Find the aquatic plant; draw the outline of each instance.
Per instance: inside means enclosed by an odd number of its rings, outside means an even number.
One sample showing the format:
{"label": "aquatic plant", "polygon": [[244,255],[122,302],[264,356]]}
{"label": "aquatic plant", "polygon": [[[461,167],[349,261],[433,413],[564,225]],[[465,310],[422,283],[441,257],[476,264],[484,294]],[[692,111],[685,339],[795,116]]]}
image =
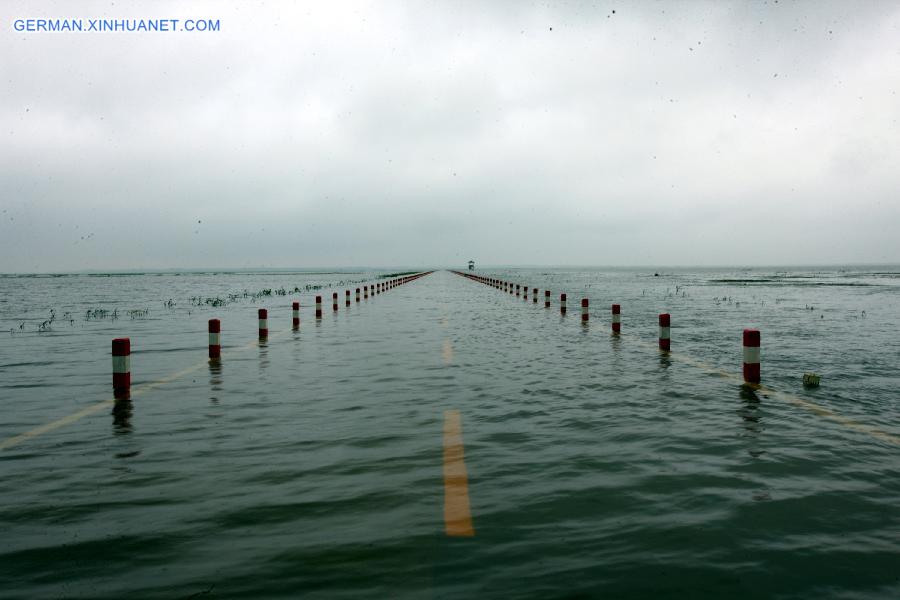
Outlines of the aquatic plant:
{"label": "aquatic plant", "polygon": [[99,308],[95,309],[88,309],[85,314],[85,320],[96,320],[109,318],[115,321],[118,317],[118,313],[116,309],[111,312],[106,309]]}

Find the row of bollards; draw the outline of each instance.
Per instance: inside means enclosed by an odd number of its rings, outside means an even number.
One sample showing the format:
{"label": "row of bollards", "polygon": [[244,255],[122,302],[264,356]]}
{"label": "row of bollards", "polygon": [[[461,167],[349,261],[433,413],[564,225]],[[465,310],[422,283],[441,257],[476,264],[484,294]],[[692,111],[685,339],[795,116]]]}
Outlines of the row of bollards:
{"label": "row of bollards", "polygon": [[[743,375],[745,382],[757,384],[761,381],[760,370],[760,331],[756,329],[744,329],[743,334]],[[489,278],[457,271],[451,272],[497,289],[518,295],[519,285],[493,278]],[[658,346],[662,352],[670,352],[671,336],[670,337],[671,317],[669,313],[663,313],[658,316],[659,330]],[[621,335],[621,304],[611,304],[611,327],[613,335]],[[589,300],[585,297],[581,302],[581,322],[586,323],[589,319]],[[561,314],[565,315],[567,310],[567,297],[566,293],[560,293],[559,304]],[[544,290],[544,308],[550,308],[550,302],[551,290]],[[531,287],[535,304],[537,302],[538,288]],[[526,301],[529,287],[524,287]]]}
{"label": "row of bollards", "polygon": [[[130,358],[130,338],[114,338],[112,342],[112,364],[114,396],[118,398],[125,398],[129,395],[131,383]],[[218,361],[221,356],[221,323],[219,319],[213,318],[208,320],[208,356],[211,361]],[[413,281],[433,272],[429,271],[373,284],[371,288],[374,295]],[[257,313],[258,319],[258,335],[260,339],[268,338],[268,309],[260,308]],[[292,301],[292,328],[297,329],[300,325],[300,301]],[[317,319],[322,319],[322,296],[316,296],[315,313]],[[338,293],[333,292],[333,310],[338,311]],[[345,290],[345,306],[350,307],[350,290]],[[360,302],[360,289],[356,287],[356,301]],[[364,286],[366,300],[368,298],[369,286]]]}

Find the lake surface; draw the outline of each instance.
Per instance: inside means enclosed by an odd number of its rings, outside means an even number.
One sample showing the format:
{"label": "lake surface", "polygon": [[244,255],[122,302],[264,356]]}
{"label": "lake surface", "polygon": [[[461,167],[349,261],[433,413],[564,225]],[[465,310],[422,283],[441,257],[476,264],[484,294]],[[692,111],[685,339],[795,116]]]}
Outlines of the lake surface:
{"label": "lake surface", "polygon": [[[780,269],[592,269],[478,269],[477,274],[553,291],[551,308],[441,270],[346,308],[343,292],[382,279],[379,271],[27,276],[0,276],[0,533],[0,598],[898,598],[900,590],[900,268]],[[110,340],[131,338],[132,399],[112,403]],[[762,389],[741,385],[741,331],[748,326],[762,330]],[[222,321],[222,361],[207,362],[207,321]],[[672,313],[672,354],[656,350],[659,312]],[[257,336],[257,308],[268,308],[270,336],[261,344]],[[622,305],[622,335],[610,335],[610,304]],[[301,327],[291,330],[292,300],[301,301]],[[822,375],[819,388],[802,386],[805,371]],[[588,325],[580,322],[580,298],[592,302]],[[323,319],[312,316],[315,293],[324,295]],[[568,293],[568,314],[558,311],[559,292]],[[472,528],[447,521],[461,510]],[[339,291],[340,309],[331,311],[331,291]]]}

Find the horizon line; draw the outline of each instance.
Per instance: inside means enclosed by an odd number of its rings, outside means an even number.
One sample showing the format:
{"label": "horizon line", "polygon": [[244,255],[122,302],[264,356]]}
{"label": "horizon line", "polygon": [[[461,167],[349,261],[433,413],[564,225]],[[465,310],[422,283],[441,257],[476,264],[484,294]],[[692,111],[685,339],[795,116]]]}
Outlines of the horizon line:
{"label": "horizon line", "polygon": [[[263,266],[247,267],[167,267],[100,269],[89,269],[66,271],[16,271],[0,272],[0,276],[57,275],[82,275],[153,274],[183,273],[190,274],[223,273],[270,273],[274,272],[314,274],[328,274],[347,273],[355,271],[385,271],[411,269],[416,270],[468,270],[467,263],[458,265],[431,265],[422,267],[400,266],[370,266],[270,267]],[[900,262],[861,262],[859,263],[786,263],[762,264],[711,264],[707,265],[687,264],[651,264],[629,265],[591,264],[492,264],[477,266],[475,270],[506,269],[644,269],[651,270],[674,269],[743,269],[798,268],[848,268],[900,266]]]}

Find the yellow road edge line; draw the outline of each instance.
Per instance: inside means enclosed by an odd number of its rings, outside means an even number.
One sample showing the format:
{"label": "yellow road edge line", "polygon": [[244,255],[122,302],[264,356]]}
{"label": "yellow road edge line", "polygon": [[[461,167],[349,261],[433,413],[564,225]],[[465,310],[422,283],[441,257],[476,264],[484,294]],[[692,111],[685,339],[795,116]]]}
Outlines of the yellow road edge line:
{"label": "yellow road edge line", "polygon": [[448,339],[444,339],[442,347],[442,354],[443,364],[446,366],[452,364],[453,360],[453,347],[452,342]]}
{"label": "yellow road edge line", "polygon": [[[88,406],[72,414],[8,438],[0,443],[0,451],[11,448],[33,438],[76,422],[83,418],[92,414],[107,406],[114,405],[116,398],[103,400]],[[209,364],[209,360],[205,360],[192,366],[169,375],[159,380],[138,386],[130,392],[129,397],[133,398],[167,383],[174,381]],[[226,352],[224,356],[232,356],[259,345],[259,340],[255,340],[237,349]],[[269,338],[278,337],[292,331],[287,330],[274,334]]]}
{"label": "yellow road edge line", "polygon": [[[900,446],[900,437],[859,422],[839,414],[823,406],[789,393],[780,391],[764,385],[747,384],[754,388],[803,408],[813,413],[880,440]],[[718,375],[723,378],[743,383],[743,378],[735,374],[703,362],[683,353],[675,351],[671,351],[667,353],[670,358],[693,366],[706,372]],[[627,336],[629,340],[647,348],[659,349],[658,347],[641,339]]]}
{"label": "yellow road edge line", "polygon": [[475,533],[472,521],[469,497],[467,472],[464,459],[464,448],[462,438],[461,418],[459,410],[446,410],[444,414],[443,441],[444,512],[445,530],[447,535],[453,537],[473,537]]}
{"label": "yellow road edge line", "polygon": [[[874,438],[900,446],[900,436],[891,434],[841,415],[823,406],[790,393],[777,390],[762,384],[758,385],[748,384],[755,389],[803,408],[819,416],[824,417],[859,432],[864,433]],[[718,375],[724,378],[743,383],[742,377],[698,360],[681,352],[669,352],[668,356],[673,359],[690,365],[707,372]],[[638,344],[646,347],[657,348],[654,345],[636,338],[630,338]]]}
{"label": "yellow road edge line", "polygon": [[77,412],[47,424],[38,427],[12,437],[0,442],[0,450],[5,450],[30,439],[64,426],[75,422],[99,410],[104,407],[114,405],[115,399],[107,399],[91,405]]}

